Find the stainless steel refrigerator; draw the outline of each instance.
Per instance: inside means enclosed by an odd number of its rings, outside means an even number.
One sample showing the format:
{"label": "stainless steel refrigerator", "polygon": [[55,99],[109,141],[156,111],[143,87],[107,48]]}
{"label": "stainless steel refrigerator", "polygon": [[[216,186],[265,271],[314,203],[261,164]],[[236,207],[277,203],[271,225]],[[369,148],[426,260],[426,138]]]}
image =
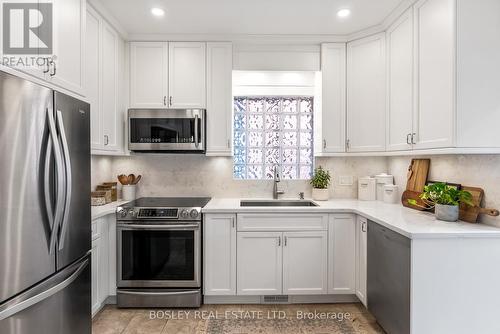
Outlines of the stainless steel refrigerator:
{"label": "stainless steel refrigerator", "polygon": [[88,104],[47,88],[0,71],[0,334],[30,334],[34,333],[61,334],[87,334],[91,332],[91,294],[90,251],[91,247],[90,178],[90,108]]}

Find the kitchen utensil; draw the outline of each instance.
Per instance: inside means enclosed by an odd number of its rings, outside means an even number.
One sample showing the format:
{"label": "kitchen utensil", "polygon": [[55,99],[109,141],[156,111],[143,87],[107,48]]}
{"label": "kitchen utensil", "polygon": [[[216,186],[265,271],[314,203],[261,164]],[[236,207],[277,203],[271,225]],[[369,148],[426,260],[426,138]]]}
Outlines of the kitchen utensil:
{"label": "kitchen utensil", "polygon": [[133,185],[134,184],[135,176],[134,174],[129,174],[128,177],[128,183],[129,185]]}
{"label": "kitchen utensil", "polygon": [[118,174],[118,179],[121,184],[124,185],[128,185],[128,177],[126,175],[122,174],[120,174],[119,176]]}
{"label": "kitchen utensil", "polygon": [[426,184],[430,165],[430,159],[412,159],[411,163],[408,169],[406,190],[410,190],[422,193]]}
{"label": "kitchen utensil", "polygon": [[[402,195],[401,201],[402,201],[403,206],[421,211],[426,211],[428,206],[427,206],[425,202],[420,198],[421,192],[418,192],[410,190],[405,190]],[[408,202],[408,200],[415,200],[417,204],[418,205],[413,205]]]}
{"label": "kitchen utensil", "polygon": [[133,183],[133,185],[137,185],[138,184],[142,177],[142,175],[138,175],[135,179]]}
{"label": "kitchen utensil", "polygon": [[462,186],[462,190],[468,191],[472,194],[474,206],[468,206],[467,204],[463,203],[460,204],[460,210],[459,219],[466,222],[472,223],[476,223],[478,218],[479,214],[484,214],[492,216],[498,216],[500,213],[497,209],[481,208],[481,203],[484,197],[484,189],[476,187]]}

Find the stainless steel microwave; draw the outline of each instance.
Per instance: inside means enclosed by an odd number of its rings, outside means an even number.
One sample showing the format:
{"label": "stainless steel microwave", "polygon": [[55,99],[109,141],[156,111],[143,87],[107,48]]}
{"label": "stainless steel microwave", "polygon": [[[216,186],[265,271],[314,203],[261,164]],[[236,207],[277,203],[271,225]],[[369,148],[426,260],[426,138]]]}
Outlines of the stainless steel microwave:
{"label": "stainless steel microwave", "polygon": [[129,150],[139,152],[191,153],[205,153],[206,145],[206,111],[203,109],[128,109]]}

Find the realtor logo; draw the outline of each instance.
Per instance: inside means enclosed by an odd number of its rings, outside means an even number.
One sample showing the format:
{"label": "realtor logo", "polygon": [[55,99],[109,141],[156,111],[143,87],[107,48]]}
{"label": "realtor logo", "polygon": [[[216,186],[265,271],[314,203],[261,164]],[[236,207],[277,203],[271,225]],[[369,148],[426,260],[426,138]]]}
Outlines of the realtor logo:
{"label": "realtor logo", "polygon": [[53,3],[3,3],[3,53],[13,55],[50,55],[53,51]]}

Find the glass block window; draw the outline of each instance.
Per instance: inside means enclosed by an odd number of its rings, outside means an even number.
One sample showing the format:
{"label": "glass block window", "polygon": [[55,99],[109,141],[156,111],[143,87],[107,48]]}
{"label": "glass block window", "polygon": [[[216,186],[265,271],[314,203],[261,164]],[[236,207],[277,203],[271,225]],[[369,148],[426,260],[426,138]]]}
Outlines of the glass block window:
{"label": "glass block window", "polygon": [[313,96],[285,97],[274,96],[256,97],[236,96],[234,100],[234,165],[233,174],[235,179],[273,179],[273,167],[278,164],[281,168],[280,176],[284,179],[308,179],[312,176],[313,166]]}

